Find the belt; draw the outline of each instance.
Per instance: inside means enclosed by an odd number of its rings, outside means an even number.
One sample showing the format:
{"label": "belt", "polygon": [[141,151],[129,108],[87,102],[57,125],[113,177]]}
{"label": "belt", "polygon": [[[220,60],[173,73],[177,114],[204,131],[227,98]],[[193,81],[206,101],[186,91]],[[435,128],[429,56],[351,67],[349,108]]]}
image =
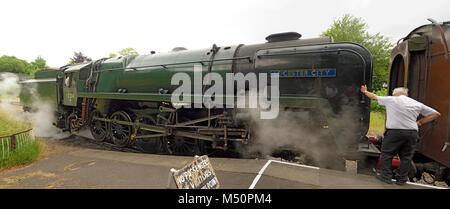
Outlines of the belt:
{"label": "belt", "polygon": [[386,131],[406,131],[417,132],[417,130],[413,129],[386,129]]}

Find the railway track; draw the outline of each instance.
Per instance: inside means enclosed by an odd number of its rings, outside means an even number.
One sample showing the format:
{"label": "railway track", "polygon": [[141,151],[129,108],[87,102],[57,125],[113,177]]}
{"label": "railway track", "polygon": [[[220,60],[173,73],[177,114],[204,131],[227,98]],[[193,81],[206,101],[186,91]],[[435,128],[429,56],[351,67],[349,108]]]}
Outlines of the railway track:
{"label": "railway track", "polygon": [[[73,144],[77,144],[83,147],[92,148],[103,149],[107,150],[124,152],[139,153],[146,153],[142,151],[134,147],[120,147],[116,145],[111,142],[107,142],[103,141],[104,142],[99,142],[94,140],[90,137],[85,135],[86,134],[81,134],[75,133],[63,140],[67,143]],[[97,146],[92,146],[95,145]]]}
{"label": "railway track", "polygon": [[[88,134],[85,133],[81,134],[75,133],[65,139],[62,140],[64,140],[68,143],[74,144],[74,143],[79,145],[83,147],[91,148],[95,148],[116,151],[125,152],[140,153],[149,154],[172,155],[176,155],[178,154],[158,153],[150,153],[140,150],[138,146],[132,144],[127,147],[120,147],[115,144],[111,141],[106,141],[100,142],[93,140],[93,137]],[[243,158],[241,157],[236,157],[239,156],[235,153],[230,153],[224,152],[222,153],[218,153],[210,154],[207,156],[214,157],[239,158]],[[75,141],[72,139],[78,139],[76,138],[84,140],[82,141]],[[91,145],[96,145],[97,147],[93,146]],[[181,155],[179,156],[183,156],[185,155]]]}
{"label": "railway track", "polygon": [[98,142],[90,140],[92,141],[90,142],[98,145],[103,146],[109,149],[116,151],[126,152],[139,153],[145,153],[143,152],[133,148],[121,147],[119,147],[112,143],[106,142]]}

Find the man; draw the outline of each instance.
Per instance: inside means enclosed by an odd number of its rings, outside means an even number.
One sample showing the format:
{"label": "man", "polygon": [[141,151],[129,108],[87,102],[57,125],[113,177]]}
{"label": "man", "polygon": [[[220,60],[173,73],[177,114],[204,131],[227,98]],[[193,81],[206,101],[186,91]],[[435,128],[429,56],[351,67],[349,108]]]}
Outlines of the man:
{"label": "man", "polygon": [[[408,179],[408,173],[410,168],[410,164],[415,151],[416,143],[418,139],[418,128],[422,125],[430,122],[436,119],[440,116],[440,113],[433,109],[409,97],[408,96],[408,89],[402,87],[394,89],[392,95],[394,96],[378,96],[368,91],[366,86],[362,85],[360,91],[373,100],[377,100],[378,104],[386,107],[386,132],[382,143],[381,152],[381,160],[380,173],[376,175],[377,179],[390,184],[392,183],[392,165],[391,165],[393,157],[398,154],[401,162],[396,174],[396,184],[401,185],[405,184]],[[418,115],[423,115],[425,117],[417,121]]]}

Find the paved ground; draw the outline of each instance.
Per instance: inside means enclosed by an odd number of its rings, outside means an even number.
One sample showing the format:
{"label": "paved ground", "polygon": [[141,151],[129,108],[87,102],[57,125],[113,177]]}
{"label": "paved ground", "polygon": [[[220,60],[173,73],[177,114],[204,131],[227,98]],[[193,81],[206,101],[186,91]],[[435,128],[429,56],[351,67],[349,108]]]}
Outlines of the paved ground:
{"label": "paved ground", "polygon": [[[75,137],[64,139],[43,139],[43,154],[38,161],[30,165],[0,172],[0,188],[138,188],[176,188],[173,181],[169,184],[169,168],[180,168],[192,161],[192,157],[157,155],[123,152],[107,150],[101,146],[89,143],[86,139]],[[358,175],[354,173],[304,167],[298,164],[294,164],[273,160],[214,158],[209,158],[223,189],[247,189],[251,187],[257,189],[298,189],[321,188],[360,188],[395,189],[428,188],[414,185],[397,186],[381,183],[372,176]]]}

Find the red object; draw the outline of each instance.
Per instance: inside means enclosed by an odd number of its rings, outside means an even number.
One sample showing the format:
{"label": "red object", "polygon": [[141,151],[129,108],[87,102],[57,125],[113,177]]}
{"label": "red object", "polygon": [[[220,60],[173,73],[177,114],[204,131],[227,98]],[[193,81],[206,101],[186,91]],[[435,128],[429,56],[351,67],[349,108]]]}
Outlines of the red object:
{"label": "red object", "polygon": [[372,136],[368,137],[369,141],[375,145],[379,144],[378,143],[378,139],[375,137]]}
{"label": "red object", "polygon": [[[400,163],[400,158],[397,156],[395,156],[392,160],[392,169],[395,169],[399,167]],[[381,163],[381,156],[380,154],[376,167],[377,171],[380,167]]]}

